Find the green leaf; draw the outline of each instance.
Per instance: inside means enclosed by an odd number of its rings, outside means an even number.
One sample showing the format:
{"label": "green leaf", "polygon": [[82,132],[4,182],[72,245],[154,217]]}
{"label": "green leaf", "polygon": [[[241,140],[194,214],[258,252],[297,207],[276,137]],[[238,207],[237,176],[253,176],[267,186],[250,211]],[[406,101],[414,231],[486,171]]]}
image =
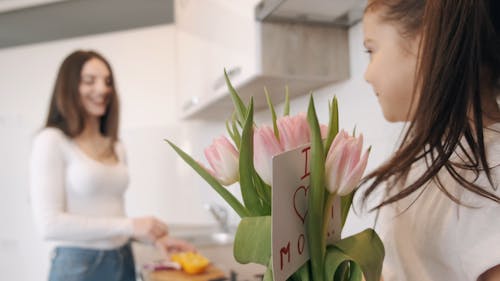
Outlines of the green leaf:
{"label": "green leaf", "polygon": [[272,201],[271,194],[271,186],[265,183],[260,177],[256,171],[253,175],[254,176],[253,178],[254,182],[258,195],[261,200],[263,207],[263,213],[260,215],[271,215],[271,208],[272,204],[271,199]]}
{"label": "green leaf", "polygon": [[267,267],[265,272],[264,274],[263,281],[273,281],[273,277],[272,264],[272,256],[269,261],[268,267]]}
{"label": "green leaf", "polygon": [[361,281],[363,277],[363,275],[362,271],[360,267],[357,263],[353,262],[351,262],[350,265],[350,281]]}
{"label": "green leaf", "polygon": [[341,262],[338,268],[335,273],[333,281],[343,281],[348,280],[349,272],[348,274],[349,266],[349,261],[347,260],[342,262]]}
{"label": "green leaf", "polygon": [[239,146],[236,141],[237,141],[235,134],[234,134],[232,129],[229,125],[229,120],[226,120],[225,125],[226,125],[226,129],[228,133],[228,134],[235,144],[237,149],[239,150]]}
{"label": "green leaf", "polygon": [[283,116],[288,116],[290,111],[290,104],[289,95],[289,91],[288,84],[285,88],[285,101],[283,113]]}
{"label": "green leaf", "polygon": [[233,134],[231,128],[229,126],[229,120],[226,120],[225,125],[226,125],[226,129],[231,138],[233,138]]}
{"label": "green leaf", "polygon": [[[379,237],[373,229],[366,229],[364,231],[352,236],[343,239],[328,247],[325,260],[325,276],[327,280],[333,280],[335,273],[338,269],[340,264],[345,261],[352,261],[357,264],[355,265],[360,267],[367,281],[380,281],[383,260],[385,254],[383,244]],[[354,278],[358,278],[359,274],[356,274],[356,268],[350,280],[360,280],[358,279],[351,279]]]}
{"label": "green leaf", "polygon": [[235,211],[240,217],[244,217],[249,216],[249,212],[241,203],[238,199],[223,186],[195,160],[190,156],[174,144],[168,140],[165,140],[180,156],[185,162],[189,165],[210,185]]}
{"label": "green leaf", "polygon": [[310,263],[310,261],[308,261],[302,265],[298,271],[301,279],[299,280],[303,281],[307,281],[311,280]]}
{"label": "green leaf", "polygon": [[241,264],[256,263],[266,266],[268,266],[271,258],[272,249],[271,244],[271,216],[258,216],[254,217],[244,217],[239,223],[235,237],[233,250],[235,259]]}
{"label": "green leaf", "polygon": [[242,123],[243,125],[246,116],[247,114],[247,109],[245,105],[232,85],[227,74],[226,70],[224,68],[224,74],[225,80],[233,102],[237,115],[237,119],[241,125]]}
{"label": "green leaf", "polygon": [[277,121],[276,123],[277,118],[274,106],[273,105],[266,87],[264,87],[265,94],[268,105],[272,115],[272,120],[274,133],[278,141],[280,139],[279,132],[277,125]]}
{"label": "green leaf", "polygon": [[[287,280],[296,281],[304,281],[302,277],[301,276],[301,268],[300,268],[292,274]],[[306,264],[309,262],[304,263]]]}
{"label": "green leaf", "polygon": [[241,141],[241,135],[238,129],[237,124],[237,122],[234,111],[231,120],[231,126],[228,124],[229,120],[226,121],[226,128],[236,147],[239,152]]}
{"label": "green leaf", "polygon": [[347,218],[350,208],[352,204],[353,198],[356,191],[355,189],[354,191],[344,196],[341,196],[341,227],[342,229],[345,224],[345,222]]}
{"label": "green leaf", "polygon": [[248,113],[246,117],[242,133],[239,162],[240,186],[243,199],[245,206],[252,216],[257,216],[264,214],[263,206],[262,205],[253,182],[253,174],[256,173],[253,164],[253,97],[250,102]]}
{"label": "green leaf", "polygon": [[296,272],[294,272],[290,278],[294,281],[309,281],[310,279],[310,273],[309,271],[310,267],[310,263],[308,259]]}
{"label": "green leaf", "polygon": [[237,145],[238,151],[239,151],[241,144],[241,135],[237,127],[237,123],[236,119],[233,119],[232,122],[233,131],[235,138],[235,144]]}
{"label": "green leaf", "polygon": [[339,269],[339,267],[344,261],[348,261],[352,259],[351,258],[340,250],[339,249],[332,246],[329,246],[327,249],[325,259],[325,272],[324,272],[326,281],[327,280],[335,280],[336,273]]}
{"label": "green leaf", "polygon": [[308,201],[308,215],[306,223],[309,249],[311,260],[312,276],[314,281],[324,281],[323,269],[325,253],[326,241],[323,237],[323,218],[325,201],[325,157],[322,139],[321,137],[320,128],[315,109],[314,104],[313,96],[311,95],[309,103],[309,107],[307,117],[311,133],[311,143],[310,182]]}
{"label": "green leaf", "polygon": [[338,132],[339,128],[338,108],[338,104],[336,96],[333,98],[332,105],[328,108],[330,108],[330,113],[328,129],[327,137],[325,147],[325,153],[328,154],[331,145],[334,139]]}

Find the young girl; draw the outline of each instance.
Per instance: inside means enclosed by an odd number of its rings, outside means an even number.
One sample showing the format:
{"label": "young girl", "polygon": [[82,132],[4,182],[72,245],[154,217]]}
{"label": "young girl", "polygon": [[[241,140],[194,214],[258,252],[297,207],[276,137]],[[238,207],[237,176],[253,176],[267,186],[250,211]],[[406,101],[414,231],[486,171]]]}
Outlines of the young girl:
{"label": "young girl", "polygon": [[386,183],[385,198],[379,206],[381,233],[386,249],[383,277],[385,281],[401,280],[430,281],[455,280],[500,280],[500,112],[498,103],[500,66],[500,0],[369,0],[364,15],[364,44],[371,57],[364,77],[373,87],[385,117],[389,122],[410,121],[399,149],[390,160],[367,176],[366,180],[372,180],[365,194],[365,198],[382,184]]}
{"label": "young girl", "polygon": [[166,224],[154,217],[127,218],[125,214],[124,195],[128,185],[128,174],[125,151],[118,139],[118,98],[115,87],[115,83],[110,65],[100,54],[90,51],[76,51],[65,59],[59,70],[52,97],[45,128],[34,138],[31,161],[31,195],[35,220],[44,238],[52,241],[56,246],[53,253],[49,281],[74,280],[82,281],[99,280],[112,280],[129,281],[136,280],[134,261],[129,242],[131,238],[156,243],[160,250],[194,250],[187,243],[168,237]]}

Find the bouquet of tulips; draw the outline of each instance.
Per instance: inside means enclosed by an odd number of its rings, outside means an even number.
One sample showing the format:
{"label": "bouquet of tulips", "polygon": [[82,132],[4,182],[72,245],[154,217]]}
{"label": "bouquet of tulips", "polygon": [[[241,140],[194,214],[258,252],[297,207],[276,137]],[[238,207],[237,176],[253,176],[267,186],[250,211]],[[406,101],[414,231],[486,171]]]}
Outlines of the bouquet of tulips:
{"label": "bouquet of tulips", "polygon": [[[195,160],[170,141],[166,140],[173,148],[236,212],[241,218],[235,238],[234,247],[234,257],[240,263],[258,263],[268,267],[263,280],[272,280],[271,216],[272,202],[271,197],[272,157],[276,155],[309,143],[311,147],[310,162],[310,182],[308,194],[308,212],[305,224],[310,259],[291,275],[289,279],[318,281],[333,280],[362,280],[363,276],[368,281],[379,281],[384,255],[384,247],[374,229],[368,229],[355,235],[336,241],[332,245],[327,242],[326,231],[334,198],[340,197],[341,227],[345,222],[357,187],[366,167],[370,149],[362,153],[363,136],[350,135],[343,130],[338,131],[338,108],[336,98],[329,104],[330,114],[328,126],[319,124],[311,94],[308,112],[289,117],[289,100],[286,94],[283,117],[277,118],[276,111],[266,91],[266,96],[272,116],[272,125],[256,125],[253,119],[253,98],[246,106],[237,93],[226,76],[226,82],[235,106],[235,111],[231,119],[225,122],[230,139],[224,136],[216,139],[204,152],[211,168],[206,167]],[[224,187],[239,181],[243,203]]]}

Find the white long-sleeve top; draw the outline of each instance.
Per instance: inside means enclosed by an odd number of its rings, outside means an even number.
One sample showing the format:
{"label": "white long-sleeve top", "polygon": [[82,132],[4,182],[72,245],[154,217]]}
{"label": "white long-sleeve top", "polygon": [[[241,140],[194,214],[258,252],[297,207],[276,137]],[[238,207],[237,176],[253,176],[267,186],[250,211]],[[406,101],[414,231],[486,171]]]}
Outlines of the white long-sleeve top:
{"label": "white long-sleeve top", "polygon": [[[426,187],[403,199],[383,207],[380,213],[379,229],[386,251],[383,273],[384,281],[440,281],[444,280],[465,281],[477,280],[478,276],[490,268],[500,264],[500,204],[470,192],[460,186],[444,168],[438,175],[440,180],[449,193],[453,195],[467,206],[457,204],[447,197],[438,187],[435,182],[428,183]],[[471,171],[460,171],[461,175],[481,186],[500,197],[500,123],[496,123],[484,130],[484,140],[492,178],[495,189],[492,189],[483,171],[477,178]],[[427,169],[425,162],[417,164],[408,177],[411,182]],[[461,163],[465,158],[462,154],[457,152],[452,160]]]}
{"label": "white long-sleeve top", "polygon": [[91,158],[86,154],[68,137],[60,129],[50,128],[45,128],[34,138],[30,166],[30,182],[31,200],[36,225],[45,240],[53,241],[56,246],[70,246],[99,249],[109,249],[121,246],[127,242],[132,234],[132,221],[125,216],[124,203],[124,194],[128,186],[128,170],[126,165],[125,152],[121,144],[117,142],[114,147],[118,158],[118,164],[105,164]]}

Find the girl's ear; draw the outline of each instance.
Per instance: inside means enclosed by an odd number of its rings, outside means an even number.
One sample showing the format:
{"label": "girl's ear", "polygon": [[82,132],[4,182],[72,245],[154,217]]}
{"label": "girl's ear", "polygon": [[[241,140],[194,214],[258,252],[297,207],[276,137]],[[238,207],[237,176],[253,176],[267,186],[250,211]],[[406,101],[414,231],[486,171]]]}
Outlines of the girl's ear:
{"label": "girl's ear", "polygon": [[420,32],[418,32],[411,36],[407,36],[401,35],[400,40],[400,45],[405,52],[409,55],[413,56],[417,56],[417,58],[420,58],[421,52],[422,36]]}

